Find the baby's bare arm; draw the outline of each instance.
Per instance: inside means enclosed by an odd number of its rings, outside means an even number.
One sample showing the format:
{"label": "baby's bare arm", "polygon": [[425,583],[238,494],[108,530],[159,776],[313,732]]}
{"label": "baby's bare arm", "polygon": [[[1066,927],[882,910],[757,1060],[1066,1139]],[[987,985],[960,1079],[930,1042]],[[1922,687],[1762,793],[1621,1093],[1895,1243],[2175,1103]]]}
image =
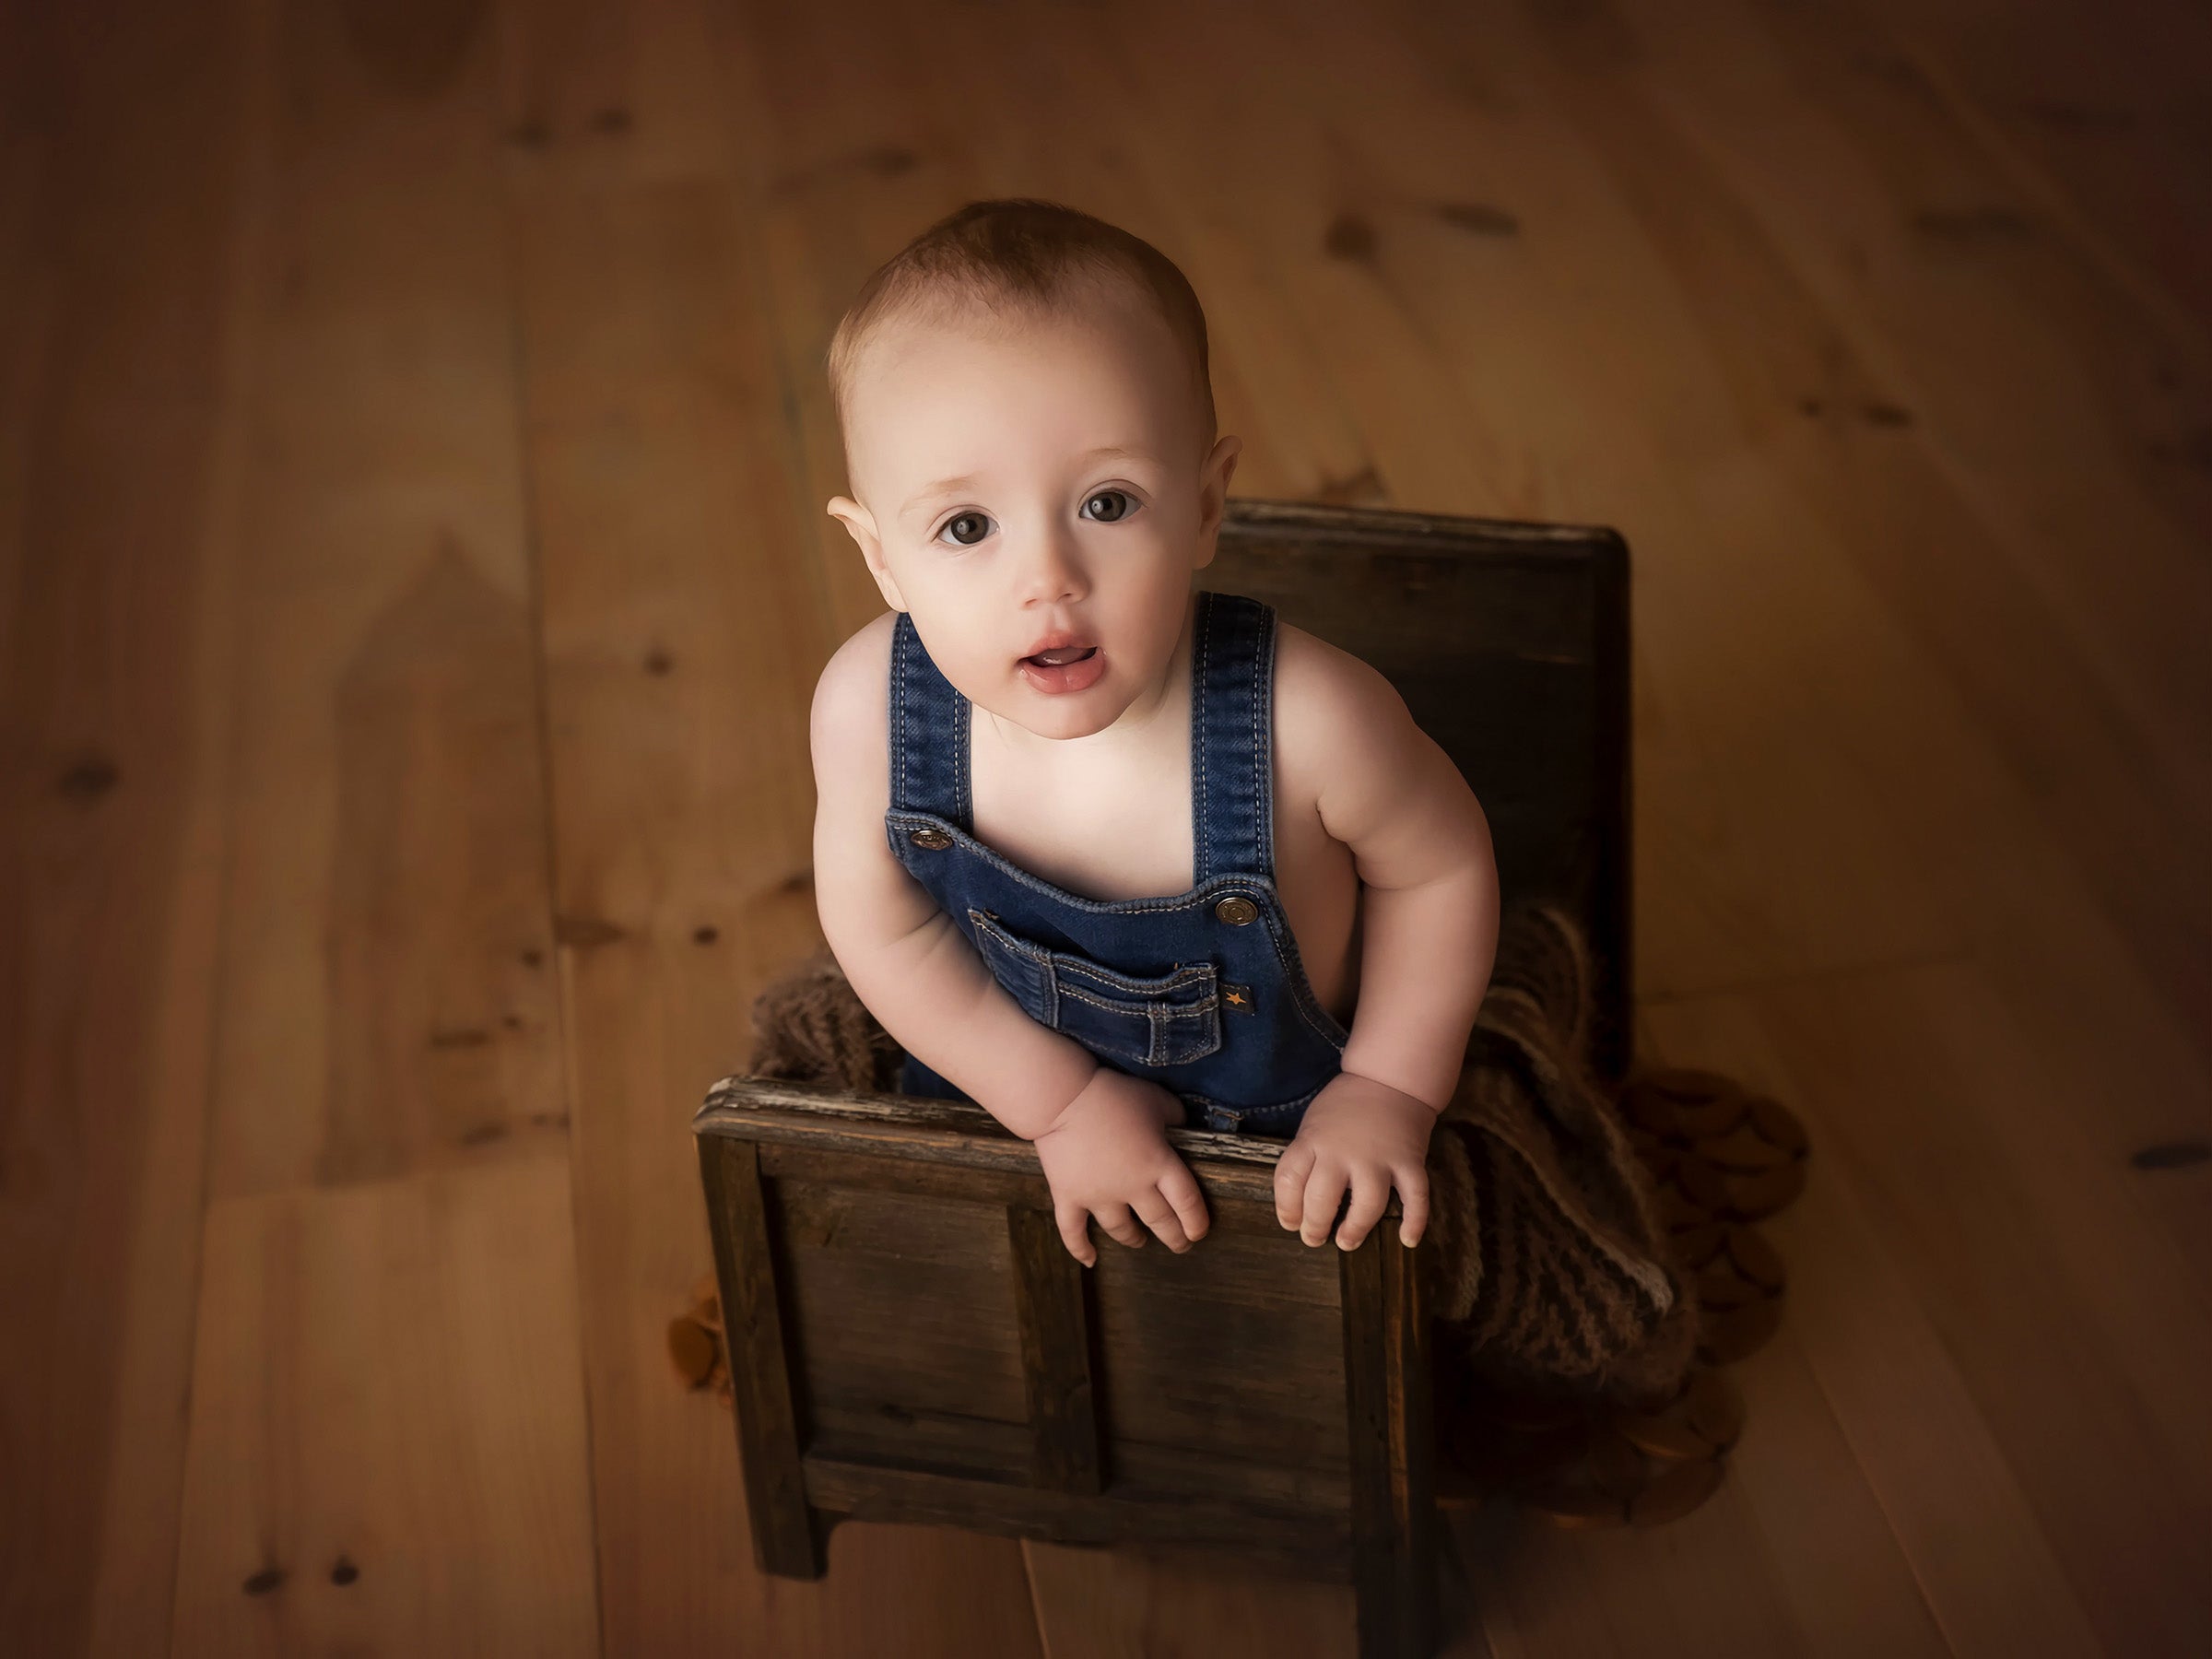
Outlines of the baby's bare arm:
{"label": "baby's bare arm", "polygon": [[1353,1249],[1381,1217],[1394,1185],[1403,1196],[1402,1243],[1417,1245],[1428,1219],[1427,1147],[1439,1112],[1449,1104],[1494,961],[1499,923],[1498,878],[1487,818],[1452,759],[1415,724],[1398,693],[1377,669],[1311,636],[1286,629],[1277,678],[1282,748],[1289,759],[1292,807],[1311,805],[1327,833],[1351,849],[1362,888],[1363,935],[1359,998],[1339,1073],[1317,1096],[1276,1171],[1277,1218],[1312,1246],[1327,1237],[1347,1186],[1351,1205],[1336,1235],[1339,1248]]}
{"label": "baby's bare arm", "polygon": [[940,911],[904,938],[883,942],[841,929],[830,936],[830,947],[864,1004],[909,1052],[970,1096],[1015,1134],[1032,1142],[1054,1124],[1099,1070],[1099,1061],[1079,1044],[1031,1018],[995,980],[949,917]]}
{"label": "baby's bare arm", "polygon": [[887,845],[884,817],[888,806],[888,701],[889,628],[897,613],[888,613],[856,634],[832,657],[817,687],[809,726],[818,794],[813,851],[818,911],[830,947],[865,1006],[908,1051],[977,1101],[1014,1133],[1032,1141],[1053,1124],[1099,1071],[1099,1062],[1084,1046],[1032,1019],[997,982],[957,924],[899,863]]}
{"label": "baby's bare arm", "polygon": [[1291,767],[1293,805],[1311,803],[1327,834],[1350,848],[1361,886],[1362,937],[1358,1004],[1342,1063],[1344,1071],[1368,1077],[1441,1110],[1455,1088],[1466,1045],[1494,964],[1500,915],[1499,883],[1487,816],[1452,759],[1414,722],[1399,692],[1379,670],[1318,638],[1286,626],[1282,630],[1277,691],[1280,746]]}

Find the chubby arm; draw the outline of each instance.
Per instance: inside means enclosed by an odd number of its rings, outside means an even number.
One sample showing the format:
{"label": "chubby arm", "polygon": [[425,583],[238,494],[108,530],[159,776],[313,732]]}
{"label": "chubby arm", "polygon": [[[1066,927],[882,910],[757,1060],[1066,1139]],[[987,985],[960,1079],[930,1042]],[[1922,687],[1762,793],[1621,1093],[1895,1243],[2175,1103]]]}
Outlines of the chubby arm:
{"label": "chubby arm", "polygon": [[1402,1242],[1414,1246],[1427,1228],[1428,1192],[1425,1156],[1435,1121],[1454,1092],[1469,1038],[1495,962],[1500,901],[1488,819],[1454,763],[1415,723],[1395,688],[1372,665],[1300,631],[1286,629],[1277,682],[1278,719],[1300,776],[1314,779],[1314,804],[1326,832],[1350,847],[1363,888],[1359,995],[1340,1070],[1315,1099],[1276,1171],[1277,1219],[1313,1246],[1327,1238],[1347,1189],[1352,1203],[1336,1237],[1341,1249],[1355,1248],[1383,1212],[1393,1184],[1403,1196]]}
{"label": "chubby arm", "polygon": [[1362,888],[1362,935],[1359,999],[1342,1067],[1441,1110],[1453,1093],[1495,959],[1499,927],[1499,883],[1488,818],[1457,766],[1415,722],[1395,688],[1379,670],[1349,654],[1326,648],[1298,704],[1319,786],[1316,806],[1326,832],[1351,848]]}
{"label": "chubby arm", "polygon": [[827,943],[864,1005],[907,1050],[970,1095],[1016,1135],[1032,1140],[1054,1123],[1100,1068],[1096,1057],[1076,1041],[1034,1021],[996,981],[958,925],[897,861],[887,843],[884,818],[888,806],[888,697],[889,627],[897,613],[886,613],[835,653],[818,682],[809,719],[818,798],[813,841],[817,907]]}

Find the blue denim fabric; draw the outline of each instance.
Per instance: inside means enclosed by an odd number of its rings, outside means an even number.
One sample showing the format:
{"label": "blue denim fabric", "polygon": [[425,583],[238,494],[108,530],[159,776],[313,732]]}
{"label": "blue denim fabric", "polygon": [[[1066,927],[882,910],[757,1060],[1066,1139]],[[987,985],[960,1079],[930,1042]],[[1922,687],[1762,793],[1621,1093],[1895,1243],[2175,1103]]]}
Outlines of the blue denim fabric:
{"label": "blue denim fabric", "polygon": [[[885,829],[893,853],[962,929],[999,982],[1032,1018],[1069,1037],[1120,1071],[1160,1084],[1185,1102],[1187,1125],[1283,1139],[1294,1135],[1312,1100],[1338,1071],[1348,1034],[1314,996],[1274,884],[1272,729],[1275,608],[1258,599],[1200,590],[1196,594],[1192,668],[1192,766],[1196,885],[1183,894],[1105,902],[1073,893],[1019,867],[972,835],[970,759],[971,705],[933,664],[907,613],[898,613],[890,668],[889,802]],[[900,1076],[900,1092],[961,1100],[971,1098],[910,1053]]]}

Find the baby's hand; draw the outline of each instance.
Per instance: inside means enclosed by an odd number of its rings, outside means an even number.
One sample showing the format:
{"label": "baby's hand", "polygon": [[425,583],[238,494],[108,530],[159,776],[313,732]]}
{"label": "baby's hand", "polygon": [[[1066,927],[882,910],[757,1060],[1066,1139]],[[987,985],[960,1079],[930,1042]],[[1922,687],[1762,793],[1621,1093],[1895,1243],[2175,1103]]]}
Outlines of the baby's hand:
{"label": "baby's hand", "polygon": [[1427,1148],[1439,1114],[1428,1103],[1359,1075],[1339,1072],[1309,1104],[1297,1135],[1278,1159],[1275,1187],[1279,1222],[1312,1247],[1325,1239],[1348,1182],[1353,1200],[1335,1239],[1341,1250],[1355,1249],[1382,1215],[1394,1182],[1402,1197],[1401,1242],[1407,1247],[1417,1244],[1424,1230],[1428,1213]]}
{"label": "baby's hand", "polygon": [[1131,1218],[1131,1211],[1178,1253],[1189,1251],[1192,1241],[1204,1236],[1210,1223],[1195,1176],[1165,1141],[1164,1128],[1183,1122],[1182,1101],[1164,1088],[1101,1065],[1090,1082],[1033,1143],[1052,1192],[1060,1232],[1070,1253],[1087,1266],[1095,1265],[1096,1253],[1088,1239],[1088,1220],[1094,1214],[1106,1232],[1128,1246],[1142,1246],[1147,1235]]}

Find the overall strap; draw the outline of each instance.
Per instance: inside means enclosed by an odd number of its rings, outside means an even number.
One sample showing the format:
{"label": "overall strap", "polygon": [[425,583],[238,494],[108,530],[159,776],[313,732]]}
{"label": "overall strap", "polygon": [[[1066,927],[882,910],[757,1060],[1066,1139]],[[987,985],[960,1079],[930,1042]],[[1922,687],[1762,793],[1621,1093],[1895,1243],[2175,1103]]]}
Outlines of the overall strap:
{"label": "overall strap", "polygon": [[907,611],[896,612],[890,665],[888,710],[889,802],[892,810],[928,813],[953,823],[965,834],[973,835],[970,785],[970,701],[951,685],[929,656]]}
{"label": "overall strap", "polygon": [[1266,602],[1238,594],[1203,591],[1198,594],[1192,665],[1192,757],[1196,884],[1228,871],[1274,879],[1271,741],[1276,613]]}

